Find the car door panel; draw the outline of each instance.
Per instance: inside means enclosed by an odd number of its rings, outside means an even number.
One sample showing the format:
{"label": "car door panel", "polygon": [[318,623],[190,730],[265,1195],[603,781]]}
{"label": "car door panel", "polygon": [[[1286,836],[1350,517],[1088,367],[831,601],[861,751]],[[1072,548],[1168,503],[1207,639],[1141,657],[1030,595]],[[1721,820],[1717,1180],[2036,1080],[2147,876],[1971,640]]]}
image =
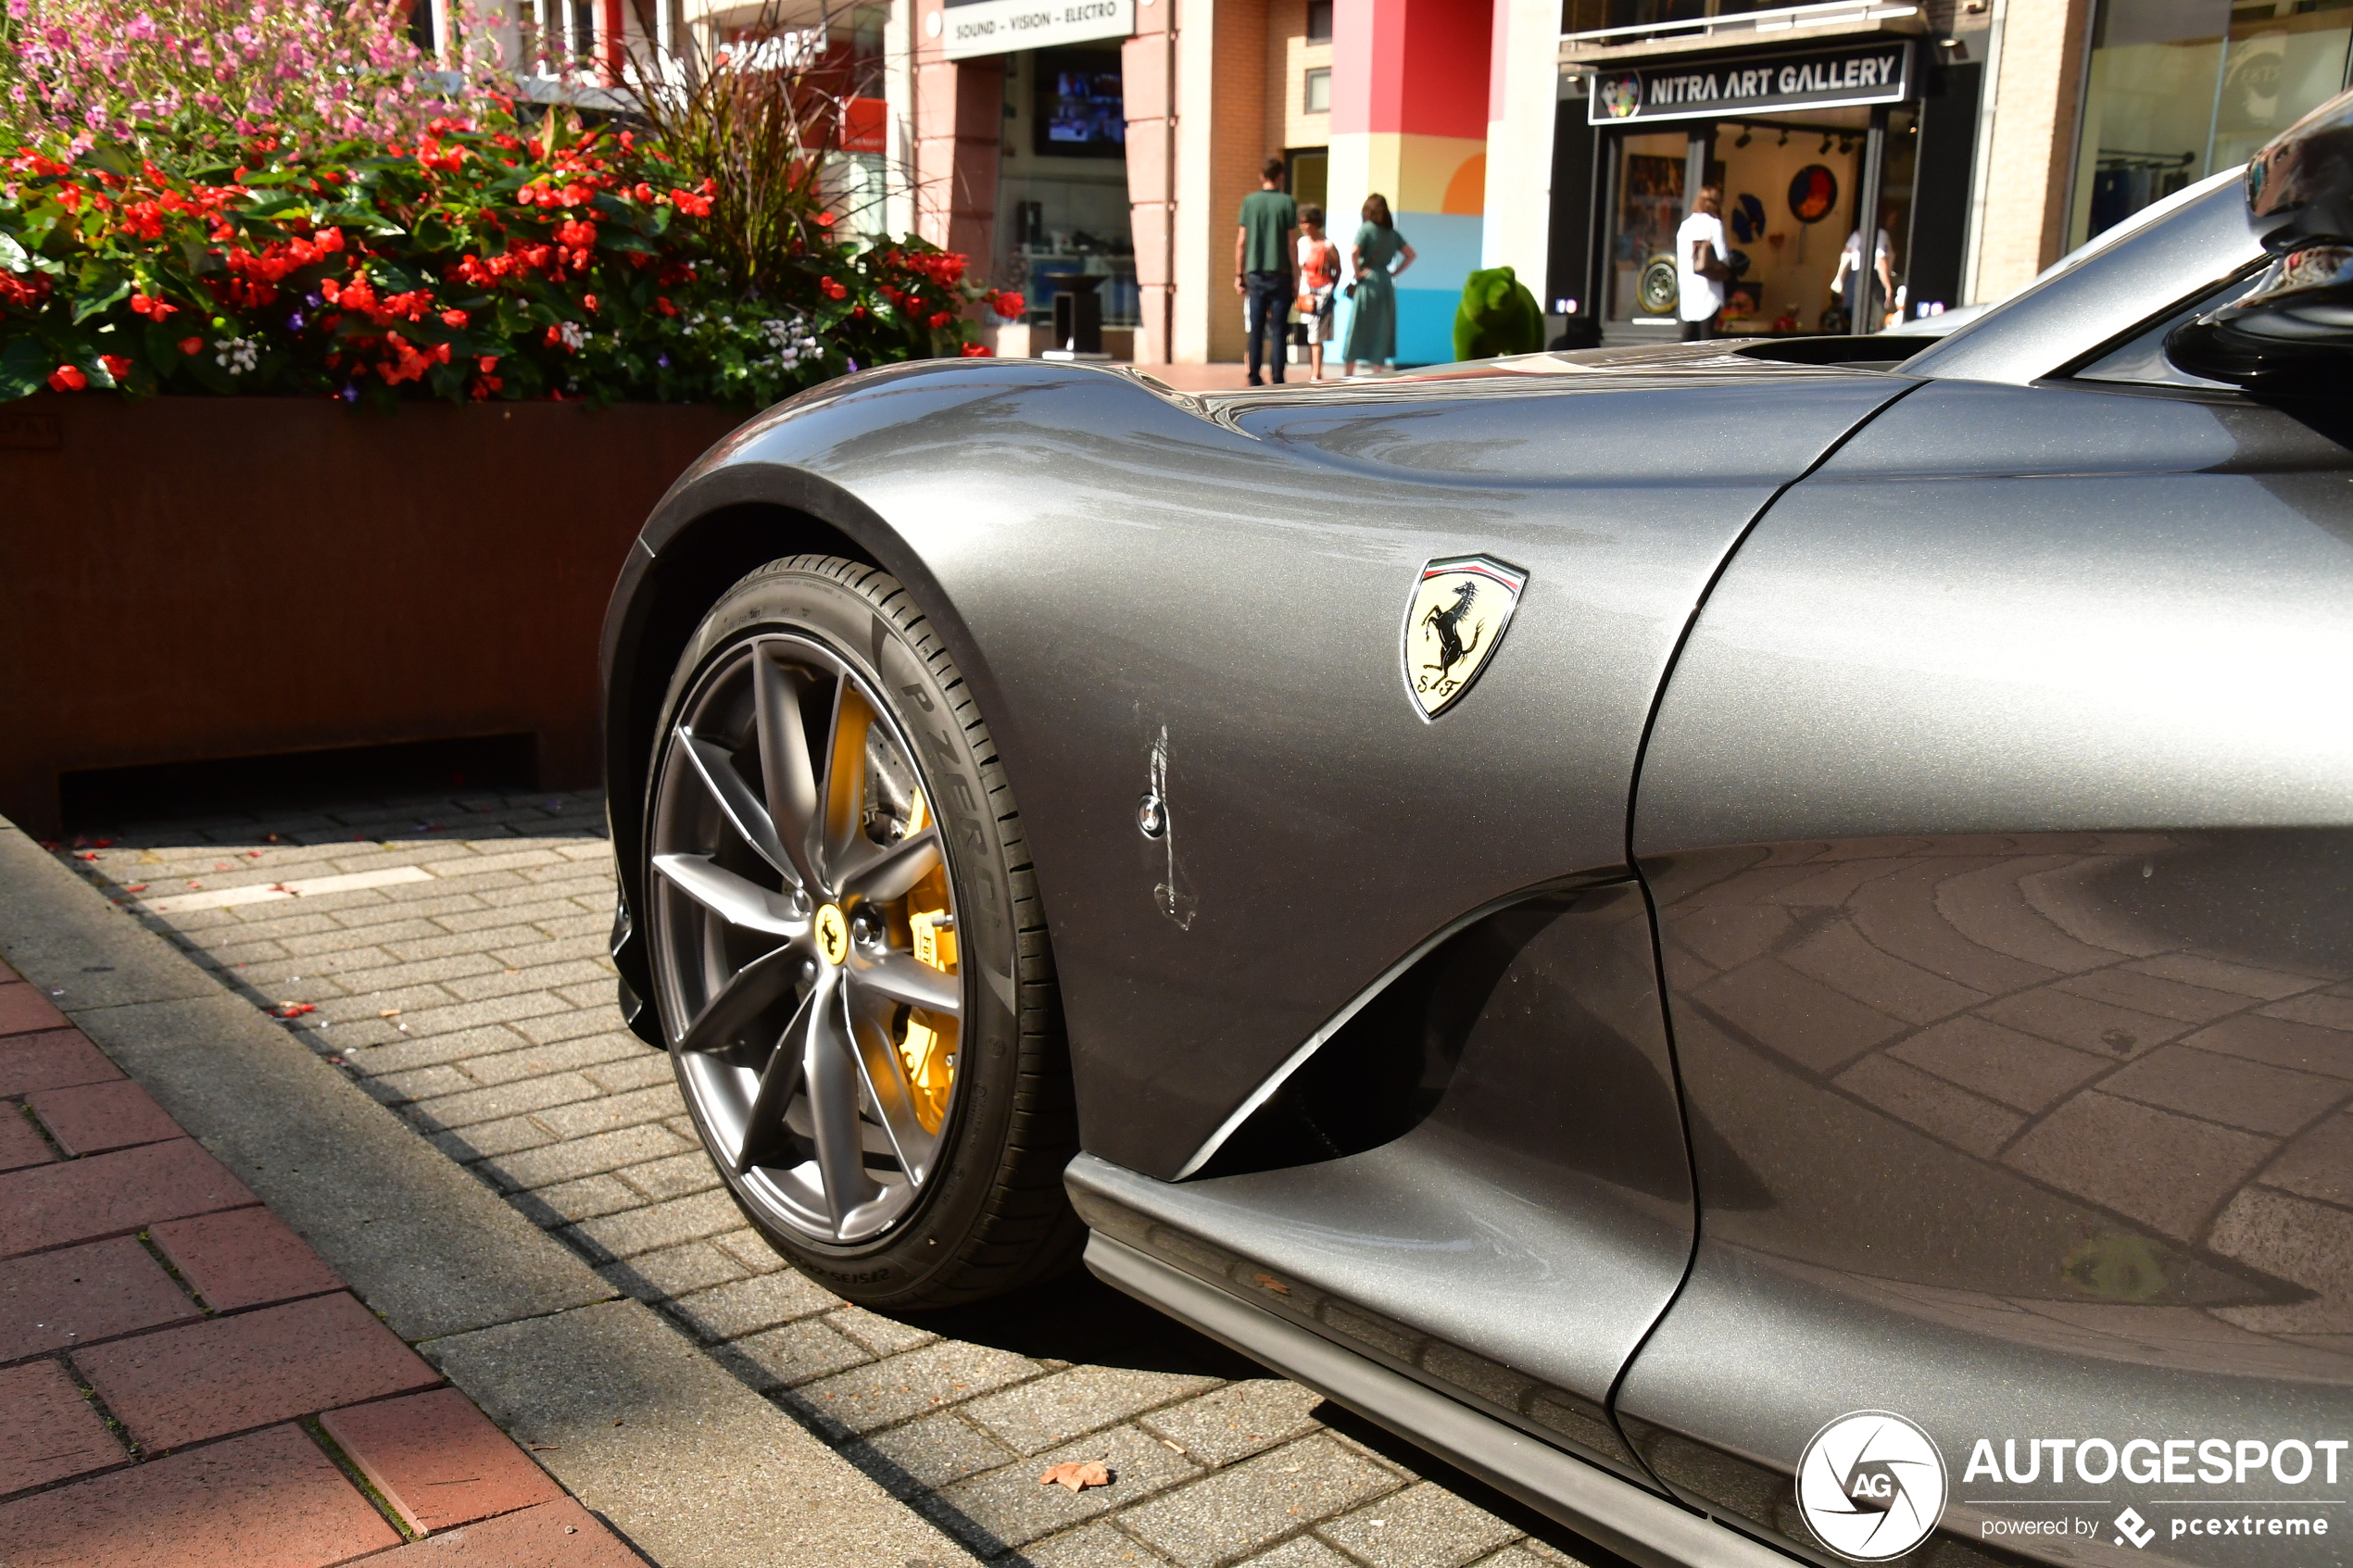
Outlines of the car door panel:
{"label": "car door panel", "polygon": [[[2073,1499],[2101,1523],[2129,1502],[2153,1521],[2180,1505],[2336,1496],[2269,1479],[2182,1487],[1963,1480],[1978,1443],[2047,1437],[2322,1439],[2353,1424],[2353,470],[2334,414],[2121,391],[1932,383],[1888,411],[1768,513],[1713,590],[1667,686],[1643,765],[1633,841],[1655,901],[1671,1024],[1692,1129],[1702,1232],[1691,1281],[1629,1372],[1616,1409],[1649,1465],[1688,1499],[1820,1557],[1794,1506],[1790,1475],[1810,1434],[1850,1410],[1891,1409],[1924,1424],[1953,1481],[1944,1551],[1973,1556],[1993,1521],[2028,1515],[2027,1499]],[[2334,1541],[2267,1541],[2267,1562],[2335,1561]],[[2151,1550],[2184,1562],[2233,1561],[2230,1548],[2192,1536]],[[2070,1562],[2066,1545],[2009,1535],[2005,1549]]]}

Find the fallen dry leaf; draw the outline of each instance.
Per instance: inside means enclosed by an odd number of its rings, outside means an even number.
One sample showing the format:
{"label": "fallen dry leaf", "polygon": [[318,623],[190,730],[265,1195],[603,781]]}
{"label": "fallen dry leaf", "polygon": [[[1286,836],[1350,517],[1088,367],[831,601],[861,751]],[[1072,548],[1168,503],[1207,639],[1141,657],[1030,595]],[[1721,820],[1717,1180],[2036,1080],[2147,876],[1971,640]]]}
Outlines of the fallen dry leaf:
{"label": "fallen dry leaf", "polygon": [[1040,1475],[1040,1485],[1060,1484],[1075,1493],[1091,1486],[1108,1486],[1112,1476],[1101,1461],[1071,1461],[1051,1466]]}
{"label": "fallen dry leaf", "polygon": [[1254,1281],[1260,1287],[1280,1295],[1287,1296],[1290,1295],[1290,1287],[1285,1283],[1268,1273],[1261,1273],[1255,1275]]}

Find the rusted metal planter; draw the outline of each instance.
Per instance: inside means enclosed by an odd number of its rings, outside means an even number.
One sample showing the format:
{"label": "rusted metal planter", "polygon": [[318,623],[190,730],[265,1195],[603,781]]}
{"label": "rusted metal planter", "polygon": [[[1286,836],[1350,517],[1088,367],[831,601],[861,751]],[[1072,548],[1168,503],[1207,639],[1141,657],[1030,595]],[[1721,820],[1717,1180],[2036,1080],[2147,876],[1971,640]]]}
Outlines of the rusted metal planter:
{"label": "rusted metal planter", "polygon": [[108,395],[44,395],[0,407],[0,813],[38,833],[57,829],[61,773],[483,735],[535,735],[541,785],[569,789],[597,778],[597,641],[607,596],[638,527],[673,477],[743,416],[708,406],[409,405],[390,418],[306,399],[164,398],[131,405]]}

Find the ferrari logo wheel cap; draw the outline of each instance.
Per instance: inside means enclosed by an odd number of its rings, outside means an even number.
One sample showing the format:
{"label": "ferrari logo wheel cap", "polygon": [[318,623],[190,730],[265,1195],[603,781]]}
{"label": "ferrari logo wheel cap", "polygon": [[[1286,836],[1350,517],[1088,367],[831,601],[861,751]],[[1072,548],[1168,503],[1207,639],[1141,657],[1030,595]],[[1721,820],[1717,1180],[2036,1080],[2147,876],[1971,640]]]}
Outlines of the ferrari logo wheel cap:
{"label": "ferrari logo wheel cap", "polygon": [[839,966],[848,956],[850,941],[847,921],[838,907],[830,903],[824,906],[817,911],[814,922],[814,938],[819,953],[829,965]]}
{"label": "ferrari logo wheel cap", "polygon": [[1481,555],[1428,561],[1422,570],[1409,606],[1403,631],[1404,676],[1409,692],[1424,720],[1433,720],[1462,697],[1491,659],[1505,632],[1528,579],[1526,571]]}

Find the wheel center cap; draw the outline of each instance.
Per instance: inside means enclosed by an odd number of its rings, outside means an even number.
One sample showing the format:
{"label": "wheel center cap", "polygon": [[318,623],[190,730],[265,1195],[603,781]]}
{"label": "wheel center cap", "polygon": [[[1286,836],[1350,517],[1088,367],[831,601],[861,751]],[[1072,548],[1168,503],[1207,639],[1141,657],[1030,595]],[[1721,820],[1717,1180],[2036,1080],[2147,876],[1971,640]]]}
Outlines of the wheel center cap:
{"label": "wheel center cap", "polygon": [[829,965],[838,966],[844,962],[849,948],[850,939],[848,922],[837,905],[829,903],[819,909],[814,918],[813,928],[815,942],[820,954]]}

